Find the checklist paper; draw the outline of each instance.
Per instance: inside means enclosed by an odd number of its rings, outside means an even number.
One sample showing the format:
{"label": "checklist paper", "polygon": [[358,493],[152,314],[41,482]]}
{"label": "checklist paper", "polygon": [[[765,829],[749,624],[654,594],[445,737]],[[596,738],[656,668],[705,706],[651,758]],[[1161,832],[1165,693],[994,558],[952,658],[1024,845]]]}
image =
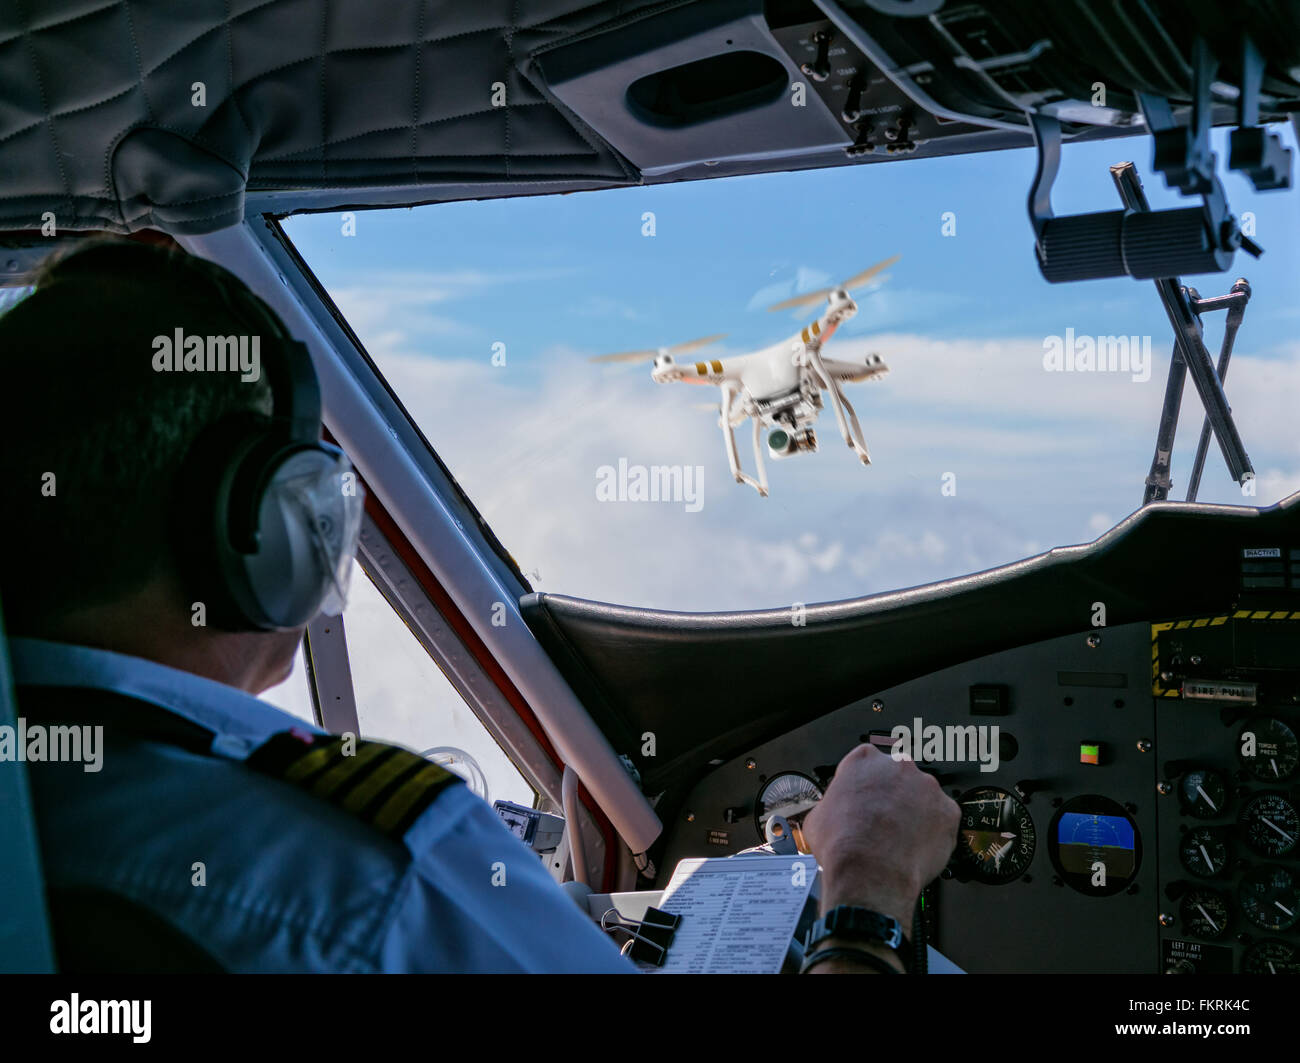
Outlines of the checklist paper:
{"label": "checklist paper", "polygon": [[678,864],[657,908],[682,917],[662,968],[648,968],[664,973],[779,973],[819,868],[813,856],[760,854],[752,856],[685,859]]}

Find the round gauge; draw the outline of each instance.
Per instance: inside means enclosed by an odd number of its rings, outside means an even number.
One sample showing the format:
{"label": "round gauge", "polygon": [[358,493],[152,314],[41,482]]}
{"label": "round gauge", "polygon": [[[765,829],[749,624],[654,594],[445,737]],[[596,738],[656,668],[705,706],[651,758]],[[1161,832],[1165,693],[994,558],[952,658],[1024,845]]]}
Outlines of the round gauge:
{"label": "round gauge", "polygon": [[1243,913],[1251,923],[1268,931],[1279,932],[1289,929],[1300,919],[1300,890],[1292,873],[1285,868],[1275,865],[1263,865],[1246,874],[1239,887],[1239,900]]}
{"label": "round gauge", "polygon": [[1300,950],[1290,943],[1276,939],[1264,939],[1251,945],[1244,953],[1241,963],[1241,973],[1258,974],[1300,974]]}
{"label": "round gauge", "polygon": [[1269,782],[1276,782],[1291,778],[1300,762],[1300,742],[1292,728],[1282,721],[1271,717],[1258,717],[1246,721],[1240,733],[1238,748],[1243,768],[1254,778]]}
{"label": "round gauge", "polygon": [[1240,823],[1247,842],[1253,849],[1267,856],[1280,857],[1294,849],[1300,836],[1300,813],[1287,797],[1278,793],[1261,793],[1251,798],[1241,812]]}
{"label": "round gauge", "polygon": [[1113,895],[1129,887],[1140,866],[1142,850],[1141,837],[1137,824],[1125,808],[1104,795],[1091,794],[1074,797],[1063,803],[1055,814],[1047,830],[1047,846],[1049,858],[1063,884],[1088,896],[1097,897]]}
{"label": "round gauge", "polygon": [[790,824],[796,844],[801,851],[807,851],[802,842],[802,835],[799,829],[805,816],[823,796],[822,790],[813,779],[799,772],[786,772],[771,777],[762,786],[755,804],[755,823],[759,836],[765,840],[767,822],[774,815],[780,815]]}
{"label": "round gauge", "polygon": [[1187,933],[1203,939],[1214,939],[1223,936],[1229,928],[1230,916],[1229,897],[1216,890],[1200,888],[1189,890],[1182,898],[1180,909],[1182,927]]}
{"label": "round gauge", "polygon": [[994,787],[981,787],[966,793],[959,800],[961,815],[957,856],[960,865],[966,869],[972,878],[988,884],[1004,884],[1021,876],[1029,868],[1036,846],[1035,828],[1029,812],[1020,800],[1005,790]]}
{"label": "round gauge", "polygon": [[1202,878],[1216,877],[1224,871],[1229,861],[1229,836],[1226,829],[1213,827],[1196,827],[1183,835],[1180,845],[1180,858],[1185,869],[1190,873]]}
{"label": "round gauge", "polygon": [[1217,817],[1223,814],[1228,802],[1228,792],[1227,783],[1222,773],[1211,769],[1202,768],[1189,771],[1184,775],[1180,785],[1180,795],[1184,812],[1198,818],[1209,819]]}

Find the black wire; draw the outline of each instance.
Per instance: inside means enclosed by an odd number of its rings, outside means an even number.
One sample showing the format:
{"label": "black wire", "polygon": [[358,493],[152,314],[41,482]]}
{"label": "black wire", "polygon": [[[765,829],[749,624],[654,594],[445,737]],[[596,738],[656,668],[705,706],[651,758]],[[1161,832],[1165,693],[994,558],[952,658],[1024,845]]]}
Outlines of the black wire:
{"label": "black wire", "polygon": [[922,890],[913,914],[911,939],[913,950],[912,974],[928,974],[928,952],[926,938],[926,921],[922,914],[922,902],[926,891]]}

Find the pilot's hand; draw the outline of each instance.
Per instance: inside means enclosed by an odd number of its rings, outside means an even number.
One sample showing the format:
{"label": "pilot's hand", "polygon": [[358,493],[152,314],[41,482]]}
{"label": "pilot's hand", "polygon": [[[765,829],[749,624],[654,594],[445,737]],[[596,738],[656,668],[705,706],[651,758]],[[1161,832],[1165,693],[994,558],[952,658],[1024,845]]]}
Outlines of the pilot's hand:
{"label": "pilot's hand", "polygon": [[809,813],[802,828],[805,839],[822,868],[822,910],[845,904],[864,907],[893,917],[909,930],[920,890],[943,870],[954,849],[960,814],[958,805],[942,791],[934,776],[921,772],[911,760],[898,760],[866,743],[849,752],[840,763],[823,799]]}

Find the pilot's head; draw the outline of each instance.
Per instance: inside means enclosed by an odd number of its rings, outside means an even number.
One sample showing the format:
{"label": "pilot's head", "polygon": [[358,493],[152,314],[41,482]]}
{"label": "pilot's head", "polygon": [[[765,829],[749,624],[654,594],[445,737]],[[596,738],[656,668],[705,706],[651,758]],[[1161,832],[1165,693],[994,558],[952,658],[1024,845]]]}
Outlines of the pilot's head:
{"label": "pilot's head", "polygon": [[0,317],[0,356],[4,361],[6,407],[0,421],[0,467],[7,499],[0,537],[0,599],[9,633],[89,645],[147,657],[259,691],[287,676],[303,627],[346,572],[338,555],[354,548],[360,500],[345,507],[331,498],[347,464],[336,449],[319,444],[319,391],[308,359],[270,310],[226,270],[168,247],[103,239],[45,265],[32,293]]}

